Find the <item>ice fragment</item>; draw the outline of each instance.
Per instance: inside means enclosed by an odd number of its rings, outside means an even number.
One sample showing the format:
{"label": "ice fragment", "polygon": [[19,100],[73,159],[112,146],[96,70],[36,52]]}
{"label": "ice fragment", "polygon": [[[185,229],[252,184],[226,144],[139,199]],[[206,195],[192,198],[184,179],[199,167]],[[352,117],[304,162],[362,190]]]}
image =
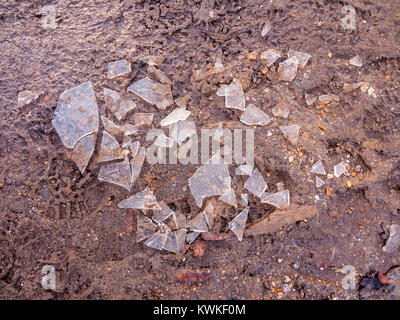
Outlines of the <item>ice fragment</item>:
{"label": "ice fragment", "polygon": [[115,137],[111,135],[105,131],[103,131],[103,135],[102,140],[101,147],[98,158],[97,162],[102,162],[114,160],[123,159],[124,157],[122,153],[122,149],[120,147],[118,142]]}
{"label": "ice fragment", "polygon": [[239,80],[235,79],[234,78],[230,85],[222,85],[219,90],[218,88],[217,95],[220,96],[225,96],[225,104],[226,108],[232,108],[241,110],[245,110],[245,99],[243,89],[241,84]]}
{"label": "ice fragment", "polygon": [[279,64],[278,71],[278,76],[279,80],[288,82],[292,81],[295,77],[296,76],[299,63],[297,56],[291,56],[293,57],[287,59]]}
{"label": "ice fragment", "polygon": [[191,113],[191,112],[183,108],[178,108],[173,111],[165,118],[161,121],[160,125],[163,127],[164,126],[168,126],[170,125],[187,119]]}
{"label": "ice fragment", "polygon": [[265,193],[261,198],[261,202],[270,204],[280,209],[284,209],[289,207],[290,205],[290,197],[289,190],[284,190],[274,193]]}
{"label": "ice fragment", "polygon": [[101,168],[98,175],[98,180],[111,183],[121,186],[130,191],[132,185],[131,182],[131,173],[129,161],[127,157],[122,161],[114,163],[111,163],[102,167]]}
{"label": "ice fragment", "polygon": [[268,124],[270,120],[268,115],[258,108],[252,104],[249,104],[241,116],[240,121],[248,125],[264,125]]}
{"label": "ice fragment", "polygon": [[267,184],[266,184],[264,179],[257,168],[255,168],[252,174],[249,178],[244,185],[244,189],[245,188],[258,197],[260,197],[264,192],[267,188]]}
{"label": "ice fragment", "polygon": [[113,113],[116,118],[121,121],[125,118],[128,112],[136,108],[136,106],[135,102],[130,99],[123,99],[119,93],[115,91],[105,88],[104,87],[103,91],[105,99],[105,105],[108,110]]}
{"label": "ice fragment", "polygon": [[280,130],[292,145],[297,145],[299,139],[300,127],[301,126],[295,125],[290,125],[288,126],[280,126]]}
{"label": "ice fragment", "polygon": [[119,208],[129,208],[133,209],[152,210],[156,209],[161,210],[161,208],[157,202],[157,200],[154,195],[152,191],[148,188],[147,188],[142,191],[126,199],[125,199],[118,203]]}
{"label": "ice fragment", "polygon": [[230,221],[228,225],[230,230],[234,232],[240,242],[243,238],[243,234],[245,229],[248,216],[249,208],[247,207],[240,213],[231,221]]}
{"label": "ice fragment", "polygon": [[325,169],[321,160],[318,161],[312,166],[311,173],[319,174],[324,175],[326,175],[326,173]]}

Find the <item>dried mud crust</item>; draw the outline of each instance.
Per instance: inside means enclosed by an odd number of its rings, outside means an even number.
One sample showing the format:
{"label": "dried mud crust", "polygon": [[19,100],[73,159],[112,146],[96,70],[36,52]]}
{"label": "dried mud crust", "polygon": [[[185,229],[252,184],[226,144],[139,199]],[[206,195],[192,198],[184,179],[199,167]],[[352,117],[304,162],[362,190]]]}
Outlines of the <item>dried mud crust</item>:
{"label": "dried mud crust", "polygon": [[[175,298],[269,299],[278,298],[303,299],[359,299],[358,290],[344,291],[341,286],[342,275],[336,271],[346,265],[354,265],[359,278],[374,269],[384,272],[400,263],[398,255],[387,255],[381,251],[388,224],[400,222],[398,210],[400,198],[400,151],[399,66],[400,62],[398,17],[400,9],[397,1],[256,1],[124,1],[107,3],[107,1],[39,1],[31,2],[3,1],[0,5],[0,205],[0,298],[81,299],[152,299]],[[314,207],[319,213],[312,218],[286,226],[269,234],[248,236],[242,240],[208,241],[204,257],[194,257],[192,249],[181,255],[158,252],[136,243],[128,213],[117,208],[116,203],[130,194],[117,186],[97,182],[99,167],[94,156],[83,176],[67,157],[66,151],[50,123],[59,97],[64,90],[89,80],[93,83],[101,113],[106,115],[102,87],[124,92],[134,79],[147,75],[145,65],[134,61],[137,56],[163,53],[167,58],[161,68],[173,81],[173,98],[190,95],[189,107],[198,127],[208,127],[221,120],[227,126],[238,122],[240,114],[223,108],[223,100],[214,94],[220,85],[236,77],[241,81],[247,98],[267,113],[284,97],[292,96],[299,106],[290,112],[289,121],[303,126],[299,144],[304,148],[300,156],[275,129],[286,122],[277,120],[255,132],[256,165],[264,176],[270,172],[269,186],[282,180],[290,191],[293,205]],[[145,164],[131,194],[148,187],[172,208],[193,217],[199,211],[187,187],[187,181],[197,166],[152,166]],[[249,52],[260,52],[273,46],[284,53],[291,49],[307,52],[313,56],[307,68],[312,76],[305,78],[302,72],[288,85],[277,82],[264,73],[260,60],[251,61],[245,58]],[[343,159],[351,159],[352,169],[359,165],[360,171],[352,180],[352,188],[346,187],[345,180],[329,183],[331,196],[316,188],[309,174],[310,160],[321,158],[328,169]],[[306,107],[304,92],[317,95],[331,93],[340,95],[340,103],[325,110]],[[133,70],[129,78],[112,81],[106,79],[107,63],[121,59],[131,60]],[[185,286],[174,275],[188,269],[210,271],[211,278],[198,285]],[[57,271],[57,290],[45,291],[40,286],[41,268],[46,264],[53,264]],[[57,4],[56,30],[42,30],[40,22],[42,5]],[[346,4],[354,5],[357,15],[357,32],[346,31],[341,27],[342,7]],[[207,71],[218,56],[227,69],[223,74],[194,81],[194,70]],[[342,84],[366,81],[374,87],[377,99],[359,91],[342,94]],[[250,223],[272,213],[272,208],[250,197]],[[39,99],[21,108],[17,108],[16,97],[21,90],[42,91]],[[154,123],[159,123],[170,111],[158,111],[136,98],[139,112],[156,112]],[[349,67],[347,61],[358,53],[365,60],[362,68]],[[220,232],[226,232],[226,224],[235,214],[234,209],[223,213]],[[266,38],[261,37],[261,28],[267,19],[273,26]],[[240,176],[233,176],[233,184],[239,188],[245,182]],[[327,129],[322,136],[320,125]],[[268,130],[275,130],[272,136],[268,136]]]}

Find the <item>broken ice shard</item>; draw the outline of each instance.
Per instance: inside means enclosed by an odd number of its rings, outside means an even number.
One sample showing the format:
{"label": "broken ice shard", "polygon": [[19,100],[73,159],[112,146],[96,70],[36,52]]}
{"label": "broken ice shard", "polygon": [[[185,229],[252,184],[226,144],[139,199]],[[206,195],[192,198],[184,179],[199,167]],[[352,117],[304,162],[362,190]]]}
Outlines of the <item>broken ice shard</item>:
{"label": "broken ice shard", "polygon": [[253,171],[253,166],[249,165],[239,165],[236,171],[236,174],[239,175],[251,175]]}
{"label": "broken ice shard", "polygon": [[152,220],[144,216],[139,214],[138,216],[137,214],[137,225],[136,242],[139,242],[143,240],[148,238],[154,234],[157,228],[157,227],[152,221]]}
{"label": "broken ice shard", "polygon": [[187,231],[186,229],[180,229],[173,232],[170,232],[168,235],[165,243],[163,249],[174,253],[181,253],[184,251],[185,247],[185,242]]}
{"label": "broken ice shard", "polygon": [[319,174],[324,175],[326,175],[326,173],[325,169],[321,160],[318,161],[312,166],[311,173]]}
{"label": "broken ice shard", "polygon": [[241,84],[239,80],[234,78],[230,85],[222,85],[218,91],[217,90],[217,95],[220,96],[225,96],[225,104],[226,108],[232,108],[241,110],[245,110],[245,99],[243,89]]}
{"label": "broken ice shard", "polygon": [[163,63],[165,59],[165,56],[161,55],[156,55],[158,56],[148,56],[138,59],[141,61],[149,65],[156,66],[161,66]]}
{"label": "broken ice shard", "polygon": [[270,120],[268,115],[258,108],[252,104],[249,104],[241,116],[240,121],[248,125],[264,125],[268,124]]}
{"label": "broken ice shard", "polygon": [[343,93],[348,93],[353,91],[361,87],[366,83],[364,82],[357,82],[359,83],[347,84],[349,83],[344,83],[343,86]]}
{"label": "broken ice shard", "polygon": [[198,207],[202,207],[203,199],[209,196],[221,195],[230,190],[231,188],[231,179],[227,165],[223,163],[222,159],[218,157],[219,163],[215,163],[212,158],[205,164],[196,170],[189,180],[189,186],[192,194]]}
{"label": "broken ice shard", "polygon": [[398,253],[400,249],[400,226],[395,224],[392,224],[389,228],[390,235],[385,245],[382,249],[385,253],[392,253],[396,252]]}
{"label": "broken ice shard", "polygon": [[173,210],[171,210],[165,202],[161,201],[159,203],[160,209],[153,210],[154,216],[153,214],[153,219],[161,222],[165,220],[169,217],[174,213]]}
{"label": "broken ice shard", "polygon": [[320,95],[318,99],[321,103],[325,105],[334,102],[338,102],[340,101],[340,97],[338,95],[332,94],[326,94],[324,95]]}
{"label": "broken ice shard", "polygon": [[214,222],[216,214],[213,207],[211,202],[209,202],[206,207],[203,211],[203,214],[206,222],[210,230],[211,229],[212,229],[214,225]]}
{"label": "broken ice shard", "polygon": [[236,197],[233,189],[231,189],[229,190],[218,198],[220,200],[235,207],[237,207],[236,201]]}
{"label": "broken ice shard", "polygon": [[261,32],[261,36],[264,37],[267,35],[270,30],[272,26],[270,22],[268,20],[264,25]]}
{"label": "broken ice shard", "polygon": [[144,210],[152,210],[156,209],[160,210],[161,208],[157,202],[157,200],[154,195],[152,191],[148,188],[147,188],[142,191],[126,199],[125,199],[118,203],[118,207],[121,208],[141,209]]}
{"label": "broken ice shard", "polygon": [[351,59],[350,58],[350,62],[349,60],[350,64],[358,67],[362,67],[363,64],[362,61],[361,57],[358,55],[357,55]]}
{"label": "broken ice shard", "polygon": [[138,81],[137,81],[127,88],[128,90],[134,93],[149,103],[157,106],[161,110],[165,110],[166,108],[174,103],[171,90],[171,86],[167,84],[164,84],[156,82],[147,77],[146,77]]}
{"label": "broken ice shard", "polygon": [[123,129],[107,118],[103,116],[101,116],[101,118],[104,128],[105,131],[114,136],[117,136],[123,134]]}
{"label": "broken ice shard", "polygon": [[[72,156],[73,159],[83,174],[94,150],[93,138],[95,142],[99,124],[98,107],[96,101],[95,95],[92,84],[88,81],[78,86],[63,92],[60,96],[54,116],[52,120],[52,124],[65,147],[72,149],[78,144],[78,141],[82,140],[77,149]],[[91,138],[83,139],[90,134]]]}
{"label": "broken ice shard", "polygon": [[297,56],[291,56],[293,57],[287,59],[279,64],[278,71],[278,76],[279,80],[288,82],[292,81],[295,77],[296,76],[299,63]]}
{"label": "broken ice shard", "polygon": [[308,106],[312,106],[314,103],[316,99],[317,98],[313,95],[305,93],[305,99],[306,103]]}
{"label": "broken ice shard", "polygon": [[280,130],[292,145],[297,145],[299,139],[300,127],[301,126],[295,125],[290,125],[288,126],[280,126]]}
{"label": "broken ice shard", "polygon": [[134,115],[134,119],[135,125],[139,127],[144,126],[151,126],[153,120],[154,114],[155,113],[137,113]]}
{"label": "broken ice shard", "polygon": [[131,173],[130,164],[127,156],[124,157],[126,158],[122,161],[114,163],[111,163],[102,167],[101,168],[98,175],[98,180],[111,183],[121,186],[130,191],[132,185],[131,182]]}
{"label": "broken ice shard", "polygon": [[186,120],[178,122],[175,126],[170,127],[170,137],[176,141],[180,145],[187,139],[191,137],[195,134],[196,134],[196,127],[193,121],[191,120]]}
{"label": "broken ice shard", "polygon": [[266,193],[262,195],[261,200],[262,203],[267,203],[272,205],[278,208],[279,209],[284,209],[289,207],[290,205],[290,199],[289,190],[284,190],[279,192],[273,193]]}
{"label": "broken ice shard", "polygon": [[153,66],[149,66],[148,68],[148,72],[151,73],[154,78],[162,83],[171,85],[173,84],[172,82],[166,74],[162,71]]}
{"label": "broken ice shard", "polygon": [[201,212],[192,219],[189,223],[189,227],[191,231],[200,232],[207,232],[208,230],[207,222],[206,221],[206,217],[204,213],[202,212]]}
{"label": "broken ice shard", "polygon": [[192,112],[188,111],[184,108],[178,108],[173,111],[165,118],[161,121],[160,125],[163,126],[168,126],[170,125],[187,119],[191,113]]}
{"label": "broken ice shard", "polygon": [[173,146],[174,140],[168,137],[163,133],[161,133],[156,139],[154,143],[154,145],[161,147],[170,148]]}
{"label": "broken ice shard", "polygon": [[269,67],[277,60],[281,57],[281,56],[280,52],[274,49],[269,49],[267,50],[262,52],[260,56],[261,59],[266,61],[266,65]]}
{"label": "broken ice shard", "polygon": [[317,176],[316,177],[316,187],[319,188],[323,185],[325,184],[324,180],[323,180]]}
{"label": "broken ice shard", "polygon": [[123,159],[124,157],[122,153],[122,150],[116,138],[105,131],[103,131],[103,135],[101,145],[101,147],[97,161],[100,163],[101,162]]}
{"label": "broken ice shard", "polygon": [[249,211],[249,208],[247,207],[240,213],[231,221],[230,221],[228,225],[230,230],[234,232],[240,242],[243,238],[243,234],[245,229]]}
{"label": "broken ice shard", "polygon": [[217,58],[214,64],[213,69],[213,73],[219,73],[223,71],[224,69],[224,67],[222,63],[220,58]]}
{"label": "broken ice shard", "polygon": [[290,58],[294,56],[295,56],[298,58],[299,64],[299,68],[302,69],[306,66],[309,60],[312,56],[308,54],[303,52],[299,52],[294,50],[289,50],[288,55],[289,59]]}
{"label": "broken ice shard", "polygon": [[202,233],[200,232],[189,232],[191,233],[187,233],[186,237],[186,241],[188,244],[192,244],[197,237]]}
{"label": "broken ice shard", "polygon": [[242,206],[246,207],[247,205],[248,207],[248,194],[241,194]]}
{"label": "broken ice shard", "polygon": [[287,118],[290,112],[291,108],[297,106],[297,103],[294,101],[290,99],[284,98],[286,99],[281,99],[279,103],[272,109],[272,113],[275,117],[280,118]]}
{"label": "broken ice shard", "polygon": [[119,93],[115,91],[105,88],[103,90],[105,101],[105,105],[108,110],[113,113],[116,118],[121,121],[125,118],[128,112],[136,108],[136,106],[135,102],[130,99],[123,99]]}
{"label": "broken ice shard", "polygon": [[22,107],[29,104],[34,100],[36,100],[39,96],[39,94],[35,92],[33,92],[26,90],[27,91],[23,91],[19,92],[17,100],[18,107]]}
{"label": "broken ice shard", "polygon": [[340,163],[334,166],[334,176],[338,178],[343,174],[347,173],[346,165],[345,162],[340,162]]}
{"label": "broken ice shard", "polygon": [[156,249],[161,250],[163,249],[166,243],[170,230],[167,225],[162,224],[159,231],[158,231],[150,238],[144,242],[145,245],[152,248]]}
{"label": "broken ice shard", "polygon": [[258,197],[260,197],[264,192],[267,188],[267,184],[266,184],[264,179],[257,168],[255,168],[252,174],[249,178],[244,185],[244,187]]}
{"label": "broken ice shard", "polygon": [[73,150],[71,156],[71,160],[73,160],[76,164],[81,172],[82,173],[84,172],[90,159],[92,155],[94,150],[97,137],[96,133],[83,137],[81,140],[78,141]]}
{"label": "broken ice shard", "polygon": [[107,78],[109,79],[113,79],[129,74],[131,71],[131,67],[129,62],[125,60],[117,60],[119,61],[115,61],[108,64],[108,69]]}
{"label": "broken ice shard", "polygon": [[[146,154],[145,147],[141,147],[134,156],[132,151],[132,153],[133,158],[130,163],[131,167],[131,179],[132,187],[140,174],[143,164]],[[130,148],[132,149],[136,147],[133,143]]]}

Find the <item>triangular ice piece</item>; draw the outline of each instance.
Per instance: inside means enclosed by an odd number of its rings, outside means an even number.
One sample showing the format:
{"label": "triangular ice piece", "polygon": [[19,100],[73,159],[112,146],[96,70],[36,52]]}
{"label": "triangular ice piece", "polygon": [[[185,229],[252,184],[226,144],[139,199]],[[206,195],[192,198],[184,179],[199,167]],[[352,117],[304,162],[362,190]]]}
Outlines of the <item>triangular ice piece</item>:
{"label": "triangular ice piece", "polygon": [[115,163],[111,163],[102,167],[99,172],[98,179],[101,181],[112,183],[123,187],[129,191],[132,185],[131,182],[131,173],[129,161],[127,157],[123,161]]}
{"label": "triangular ice piece", "polygon": [[139,242],[143,240],[148,238],[154,234],[157,228],[157,227],[152,221],[152,220],[142,215],[137,215],[137,225],[136,242]]}
{"label": "triangular ice piece", "polygon": [[289,207],[290,205],[290,197],[289,190],[284,190],[279,192],[273,193],[265,193],[261,198],[261,202],[270,204],[280,209],[284,209]]}
{"label": "triangular ice piece", "polygon": [[102,162],[114,160],[123,159],[122,149],[120,147],[118,142],[115,137],[111,135],[105,131],[103,131],[103,135],[102,140],[101,147],[98,158],[97,162]]}
{"label": "triangular ice piece", "polygon": [[126,208],[137,209],[148,210],[161,209],[152,191],[148,188],[147,188],[142,191],[126,199],[125,199],[118,203],[118,207],[121,208]]}
{"label": "triangular ice piece", "polygon": [[230,189],[218,198],[220,200],[226,203],[235,207],[237,207],[236,198],[235,194],[233,189]]}
{"label": "triangular ice piece", "polygon": [[319,174],[322,175],[326,175],[326,173],[325,169],[321,160],[318,161],[312,166],[311,173]]}
{"label": "triangular ice piece", "polygon": [[299,125],[291,125],[287,126],[280,126],[280,130],[292,145],[297,145],[299,139],[300,127]]}
{"label": "triangular ice piece", "polygon": [[231,221],[230,221],[228,225],[230,230],[234,232],[240,242],[243,238],[243,234],[245,229],[249,211],[249,208],[247,207],[240,213]]}
{"label": "triangular ice piece", "polygon": [[255,168],[252,174],[249,178],[244,185],[244,187],[258,197],[260,197],[264,192],[267,188],[267,184],[266,184],[264,179],[257,168]]}
{"label": "triangular ice piece", "polygon": [[267,125],[270,121],[270,119],[268,115],[260,109],[253,105],[254,104],[249,104],[241,116],[240,121],[248,125]]}

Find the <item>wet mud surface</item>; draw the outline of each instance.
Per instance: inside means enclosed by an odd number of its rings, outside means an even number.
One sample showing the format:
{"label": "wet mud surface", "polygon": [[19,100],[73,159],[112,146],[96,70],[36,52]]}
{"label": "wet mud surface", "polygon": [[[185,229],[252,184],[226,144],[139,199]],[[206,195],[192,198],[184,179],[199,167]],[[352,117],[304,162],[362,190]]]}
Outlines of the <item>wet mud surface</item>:
{"label": "wet mud surface", "polygon": [[[394,298],[384,281],[376,286],[371,273],[386,274],[400,265],[399,250],[389,253],[382,250],[389,237],[389,225],[400,223],[400,30],[399,26],[400,4],[396,1],[337,1],[331,0],[301,1],[110,1],[5,1],[0,6],[0,299],[381,299]],[[192,218],[200,211],[186,184],[198,165],[144,165],[138,179],[130,192],[118,186],[98,181],[97,177],[101,166],[94,155],[83,175],[70,159],[51,123],[61,92],[88,81],[92,82],[101,114],[106,115],[103,88],[125,92],[134,80],[148,76],[147,67],[137,57],[162,54],[166,57],[160,68],[173,82],[172,93],[174,99],[189,95],[188,109],[198,128],[215,127],[220,120],[226,128],[244,128],[238,110],[224,108],[224,98],[215,95],[219,87],[237,78],[242,84],[247,104],[252,103],[272,117],[272,107],[285,98],[293,98],[297,105],[291,109],[288,119],[273,118],[270,123],[255,129],[255,164],[270,187],[281,181],[290,192],[291,207],[283,213],[249,195],[249,225],[264,217],[259,226],[247,230],[241,243],[234,237],[222,240],[198,239],[183,255],[157,251],[135,241],[136,212],[118,208],[118,202],[148,187],[160,201]],[[285,53],[292,49],[313,55],[307,66],[289,83],[278,81],[273,71],[267,69],[258,56],[269,47]],[[330,179],[323,177],[326,185],[315,188],[315,176],[309,173],[316,160],[322,160],[328,173],[333,173],[333,166],[345,160],[350,175]],[[132,71],[127,78],[107,80],[107,64],[120,59],[131,61]],[[136,112],[154,112],[154,123],[158,124],[172,110],[159,110],[127,92],[137,105]],[[216,233],[228,234],[228,222],[238,213],[234,208],[221,205]],[[342,7],[347,4],[356,8],[357,30],[344,30],[341,24]],[[42,267],[49,264],[55,266],[57,285],[55,290],[44,290],[41,285]],[[280,131],[279,125],[300,124],[301,130],[298,146],[291,146]],[[340,100],[324,106],[306,105],[304,93],[313,95],[336,94]],[[57,5],[55,29],[43,29],[41,7]],[[17,106],[18,93],[25,90],[40,92],[40,96],[30,104]],[[343,288],[344,266],[354,266],[356,289]],[[343,93],[343,83],[367,82],[374,92],[359,90]],[[244,192],[245,176],[231,175],[237,195]],[[216,75],[210,72],[218,57],[226,70]],[[357,54],[363,59],[363,67],[351,66],[348,61]],[[265,21],[270,21],[272,28],[264,38],[260,35]],[[145,128],[140,128],[142,144],[146,146]],[[95,144],[98,151],[101,141],[100,133]],[[126,121],[131,122],[134,113],[128,113]]]}

